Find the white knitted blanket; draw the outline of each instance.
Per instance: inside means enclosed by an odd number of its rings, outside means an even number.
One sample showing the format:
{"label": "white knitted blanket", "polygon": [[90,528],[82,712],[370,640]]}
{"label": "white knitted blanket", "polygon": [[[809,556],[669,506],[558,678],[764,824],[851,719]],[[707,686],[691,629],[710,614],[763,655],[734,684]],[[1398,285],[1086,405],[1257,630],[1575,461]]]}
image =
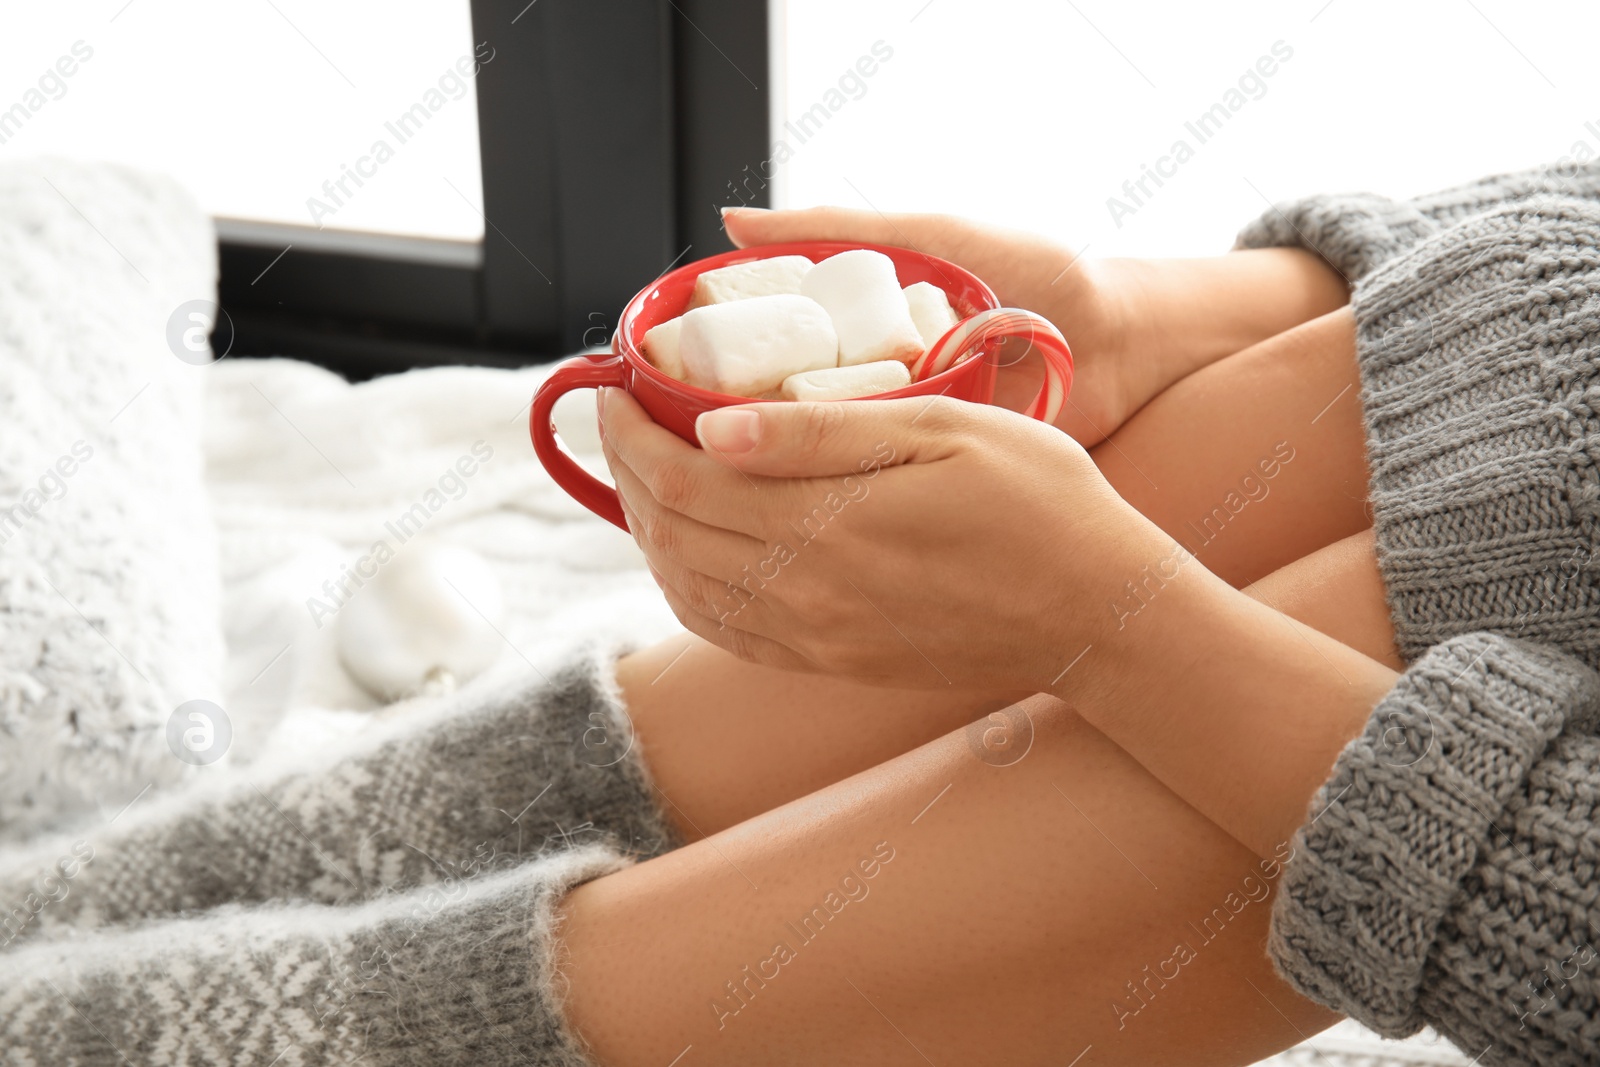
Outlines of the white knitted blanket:
{"label": "white knitted blanket", "polygon": [[[526,437],[527,401],[548,370],[435,369],[350,385],[318,368],[288,360],[226,360],[210,368],[206,438],[208,485],[219,534],[228,645],[227,708],[235,723],[235,759],[288,759],[372,721],[375,704],[345,672],[336,657],[332,624],[318,630],[305,603],[347,562],[352,562],[480,439],[489,443],[495,454],[431,520],[427,533],[484,554],[501,579],[508,609],[504,649],[494,670],[526,670],[525,658],[542,667],[578,638],[648,642],[677,629],[630,539],[572,502],[537,465]],[[1389,1067],[1397,1065],[1466,1065],[1469,1060],[1431,1034],[1405,1043],[1385,1042],[1353,1023],[1345,1023],[1270,1061],[1276,1067]],[[580,458],[600,469],[591,393],[574,393],[557,408],[558,429]]]}
{"label": "white knitted blanket", "polygon": [[[209,367],[205,439],[207,483],[218,531],[228,655],[224,689],[234,734],[231,762],[290,758],[316,749],[331,734],[351,732],[370,722],[377,704],[338,662],[337,621],[313,606],[335,604],[325,588],[381,539],[397,541],[391,531],[463,457],[493,449],[470,477],[448,480],[443,502],[426,521],[420,534],[479,552],[498,575],[507,608],[500,653],[491,673],[542,667],[584,637],[633,643],[654,641],[676,629],[630,538],[579,507],[549,479],[532,454],[526,430],[528,402],[548,369],[513,371],[451,368],[421,370],[355,385],[312,365],[290,360],[227,359]],[[584,461],[601,467],[591,393],[572,395],[557,413],[565,438]]]}

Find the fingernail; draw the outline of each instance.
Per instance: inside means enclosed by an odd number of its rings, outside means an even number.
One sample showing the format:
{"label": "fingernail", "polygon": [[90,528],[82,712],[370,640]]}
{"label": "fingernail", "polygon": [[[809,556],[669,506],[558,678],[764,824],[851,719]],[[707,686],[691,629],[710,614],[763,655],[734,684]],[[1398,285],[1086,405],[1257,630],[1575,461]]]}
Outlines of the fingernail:
{"label": "fingernail", "polygon": [[772,209],[757,206],[735,205],[721,207],[719,211],[725,219],[730,212],[753,213],[766,213]]}
{"label": "fingernail", "polygon": [[753,409],[729,408],[709,411],[701,414],[696,421],[696,434],[703,447],[724,453],[743,453],[752,450],[759,440],[761,416]]}
{"label": "fingernail", "polygon": [[602,386],[597,391],[597,410],[600,420],[604,422],[609,397],[614,387]]}

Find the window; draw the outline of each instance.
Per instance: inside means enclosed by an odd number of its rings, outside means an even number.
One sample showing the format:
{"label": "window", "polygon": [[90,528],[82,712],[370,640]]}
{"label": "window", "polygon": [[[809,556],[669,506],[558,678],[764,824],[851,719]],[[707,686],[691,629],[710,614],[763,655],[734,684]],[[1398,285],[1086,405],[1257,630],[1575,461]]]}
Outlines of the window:
{"label": "window", "polygon": [[422,0],[316,5],[304,0],[245,0],[222,6],[193,0],[107,0],[68,8],[15,9],[0,17],[0,69],[31,72],[14,85],[21,113],[0,112],[0,157],[42,151],[116,159],[179,176],[219,218],[222,303],[234,325],[233,352],[313,358],[357,377],[442,361],[517,365],[571,351],[607,333],[628,296],[674,262],[727,248],[716,210],[745,163],[764,154],[769,101],[767,7],[747,0]]}
{"label": "window", "polygon": [[739,202],[947,211],[1052,234],[1092,256],[1207,254],[1227,247],[1239,226],[1273,202],[1320,190],[1370,189],[1404,195],[1546,160],[1600,156],[1600,113],[1582,109],[1600,94],[1600,73],[1584,54],[1600,25],[1600,9],[1571,0],[1542,4],[1314,0],[1213,5],[1025,0],[607,0],[356,0],[331,6],[303,0],[99,0],[73,5],[13,5],[0,19],[0,158],[47,152],[116,159],[178,175],[220,219],[224,296],[241,354],[293,353],[360,376],[431,362],[524,363],[574,350],[605,335],[628,295],[672,263],[725,249],[716,207]]}
{"label": "window", "polygon": [[475,241],[483,235],[475,80],[472,76],[474,45],[468,0],[319,4],[301,0],[253,0],[224,4],[195,0],[112,0],[101,4],[13,5],[0,19],[0,69],[9,72],[6,107],[44,80],[41,106],[0,136],[4,156],[49,153],[107,158],[171,174],[184,183],[214,216]]}

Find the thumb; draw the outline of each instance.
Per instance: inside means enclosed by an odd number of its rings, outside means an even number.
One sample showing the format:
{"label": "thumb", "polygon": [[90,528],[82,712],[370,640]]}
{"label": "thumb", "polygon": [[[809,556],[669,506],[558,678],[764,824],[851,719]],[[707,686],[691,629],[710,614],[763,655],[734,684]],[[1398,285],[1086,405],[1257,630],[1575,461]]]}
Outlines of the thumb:
{"label": "thumb", "polygon": [[967,417],[960,402],[941,396],[876,401],[772,402],[723,408],[701,413],[696,422],[696,435],[707,453],[748,473],[779,477],[826,477],[874,473],[881,467],[940,459],[954,451],[956,425]]}

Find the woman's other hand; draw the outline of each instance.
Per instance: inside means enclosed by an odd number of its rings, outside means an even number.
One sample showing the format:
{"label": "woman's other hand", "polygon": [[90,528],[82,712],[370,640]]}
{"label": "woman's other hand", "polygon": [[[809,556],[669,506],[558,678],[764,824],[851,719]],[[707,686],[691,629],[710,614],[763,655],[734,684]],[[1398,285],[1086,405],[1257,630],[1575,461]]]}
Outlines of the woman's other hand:
{"label": "woman's other hand", "polygon": [[[1104,439],[1145,401],[1137,384],[1127,379],[1130,366],[1123,345],[1128,311],[1124,292],[1108,285],[1101,264],[1079,258],[1072,250],[1036,235],[988,227],[955,216],[922,214],[891,215],[829,207],[795,211],[729,209],[723,216],[728,237],[741,247],[800,240],[834,240],[904,247],[943,258],[970,270],[994,289],[1002,305],[1031,310],[1048,318],[1067,339],[1075,359],[1073,391],[1056,424],[1088,448]],[[1000,360],[1003,369],[996,400],[1004,406],[1020,406],[1038,389],[1038,359],[1027,360],[1024,342],[1010,341]]]}
{"label": "woman's other hand", "polygon": [[727,408],[700,416],[702,451],[657,425],[627,393],[608,388],[600,398],[604,445],[629,524],[675,614],[690,631],[746,660],[794,670],[820,671],[881,685],[1035,692],[1048,688],[1097,636],[1117,629],[1127,583],[1164,559],[1176,574],[1181,549],[1112,491],[1081,446],[1050,428],[1014,413],[939,397],[827,403],[766,403]]}

